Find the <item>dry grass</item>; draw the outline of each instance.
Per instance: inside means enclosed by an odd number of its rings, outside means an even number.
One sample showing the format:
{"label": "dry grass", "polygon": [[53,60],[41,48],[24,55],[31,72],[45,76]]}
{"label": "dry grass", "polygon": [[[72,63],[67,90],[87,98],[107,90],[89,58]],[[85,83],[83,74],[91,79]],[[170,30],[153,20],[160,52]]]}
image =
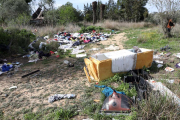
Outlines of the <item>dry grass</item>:
{"label": "dry grass", "polygon": [[[132,28],[143,28],[145,24],[144,22],[137,22],[139,23],[131,22],[122,22],[110,20],[106,20],[103,22],[99,22],[95,24],[95,26],[100,26],[106,29],[121,29],[119,30],[124,29],[129,28],[127,29]],[[85,23],[85,25],[94,25],[92,23]]]}
{"label": "dry grass", "polygon": [[34,32],[36,28],[37,30],[36,35],[38,36],[42,36],[49,35],[51,36],[57,33],[58,32],[64,31],[69,32],[76,32],[80,30],[81,28],[77,25],[69,23],[69,24],[65,26],[61,25],[58,25],[54,27],[50,26],[39,27],[27,26],[23,26],[17,27],[19,26],[14,26],[12,27],[23,29],[29,30],[33,32]]}

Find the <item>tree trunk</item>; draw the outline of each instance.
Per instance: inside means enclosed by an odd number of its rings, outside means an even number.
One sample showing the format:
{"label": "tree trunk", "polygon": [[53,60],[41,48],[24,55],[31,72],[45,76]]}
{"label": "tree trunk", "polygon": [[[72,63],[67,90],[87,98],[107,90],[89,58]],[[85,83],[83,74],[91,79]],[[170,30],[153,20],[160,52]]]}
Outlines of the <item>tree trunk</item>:
{"label": "tree trunk", "polygon": [[95,0],[93,3],[92,1],[93,9],[93,23],[94,25],[97,21],[96,14],[97,6],[97,2]]}

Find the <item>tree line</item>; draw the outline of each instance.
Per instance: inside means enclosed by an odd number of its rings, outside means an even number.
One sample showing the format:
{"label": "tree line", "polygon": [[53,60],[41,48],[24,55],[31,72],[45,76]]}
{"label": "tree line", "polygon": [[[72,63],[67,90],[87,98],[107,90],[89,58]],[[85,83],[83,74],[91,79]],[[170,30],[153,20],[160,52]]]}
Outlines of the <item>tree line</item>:
{"label": "tree line", "polygon": [[[57,8],[54,7],[55,1],[56,0],[40,0],[39,5],[39,6],[44,8],[44,12],[43,13],[44,17],[47,22],[47,24],[54,24],[52,25],[61,24],[74,23],[79,22],[84,20],[85,21],[92,22],[93,18],[93,10],[92,3],[84,5],[84,9],[82,10],[81,10],[74,8],[72,3],[68,2],[64,5],[61,6]],[[105,5],[104,16],[104,20],[107,19],[132,22],[137,22],[142,21],[146,18],[148,17],[148,10],[144,7],[146,4],[148,0],[109,0]],[[30,4],[37,0],[0,0],[0,22],[1,24],[5,24],[28,25],[31,18],[32,12],[33,14],[32,8],[32,4]],[[99,0],[97,2],[97,9],[96,14],[98,22],[100,19],[100,5],[103,3]]]}

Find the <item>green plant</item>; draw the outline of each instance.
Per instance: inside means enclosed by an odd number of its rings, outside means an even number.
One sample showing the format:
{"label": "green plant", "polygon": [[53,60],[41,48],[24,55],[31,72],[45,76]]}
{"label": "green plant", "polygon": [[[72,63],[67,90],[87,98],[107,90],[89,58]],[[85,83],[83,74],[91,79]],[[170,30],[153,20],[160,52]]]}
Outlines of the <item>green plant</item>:
{"label": "green plant", "polygon": [[71,120],[69,119],[76,115],[79,113],[74,111],[76,110],[72,109],[71,110],[67,109],[69,110],[61,109],[60,110],[56,110],[52,113],[48,115],[46,119],[47,119],[51,120],[49,119],[57,120]]}
{"label": "green plant", "polygon": [[137,91],[136,91],[135,87],[134,87],[130,89],[129,87],[129,83],[126,83],[122,82],[116,89],[117,91],[121,91],[125,92],[125,93],[128,97],[132,97],[137,95]]}

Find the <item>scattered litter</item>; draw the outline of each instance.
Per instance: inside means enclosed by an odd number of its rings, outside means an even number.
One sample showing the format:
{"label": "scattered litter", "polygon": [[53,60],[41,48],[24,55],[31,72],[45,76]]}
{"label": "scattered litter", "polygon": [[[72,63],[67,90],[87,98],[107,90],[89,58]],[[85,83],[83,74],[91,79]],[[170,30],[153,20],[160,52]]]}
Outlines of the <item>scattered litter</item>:
{"label": "scattered litter", "polygon": [[74,67],[74,64],[70,63],[68,63],[68,67]]}
{"label": "scattered litter", "polygon": [[69,64],[69,61],[68,60],[64,60],[64,64]]}
{"label": "scattered litter", "polygon": [[175,57],[180,58],[180,53],[175,53],[177,54],[173,54],[173,56],[177,56]]}
{"label": "scattered litter", "polygon": [[163,64],[163,61],[155,60],[156,63]]}
{"label": "scattered litter", "polygon": [[55,101],[60,100],[64,98],[69,98],[67,99],[75,98],[76,95],[72,94],[55,94],[54,96],[50,96],[48,100],[49,103],[51,103]]}
{"label": "scattered litter", "polygon": [[180,68],[180,63],[178,63],[174,66],[177,68]]}
{"label": "scattered litter", "polygon": [[13,86],[8,89],[17,89],[17,86]]}
{"label": "scattered litter", "polygon": [[162,64],[158,64],[157,67],[160,68],[164,66]]}
{"label": "scattered litter", "polygon": [[2,72],[11,71],[9,70],[14,67],[13,66],[12,64],[6,64],[5,62],[3,66],[2,64],[1,70],[2,68]]}
{"label": "scattered litter", "polygon": [[39,60],[37,59],[33,60],[29,60],[28,62],[37,62]]}
{"label": "scattered litter", "polygon": [[101,101],[96,99],[95,98],[94,102],[98,102],[97,103]]}
{"label": "scattered litter", "polygon": [[167,80],[167,82],[173,84],[174,82],[174,80]]}
{"label": "scattered litter", "polygon": [[44,38],[45,40],[49,39],[49,36],[45,36]]}
{"label": "scattered litter", "polygon": [[168,51],[168,50],[173,48],[169,47],[169,45],[168,45],[166,46],[165,46],[159,49],[162,51]]}
{"label": "scattered litter", "polygon": [[85,57],[88,55],[86,54],[78,54],[77,53],[76,58],[80,58]]}
{"label": "scattered litter", "polygon": [[40,71],[41,70],[37,70],[35,71],[34,71],[28,74],[22,76],[22,78],[26,77],[35,73]]}
{"label": "scattered litter", "polygon": [[160,56],[158,55],[153,55],[153,59],[160,59]]}
{"label": "scattered litter", "polygon": [[165,70],[167,72],[173,72],[174,70],[174,69],[170,67],[166,67]]}
{"label": "scattered litter", "polygon": [[166,53],[165,56],[168,57],[172,54],[169,52],[170,53]]}
{"label": "scattered litter", "polygon": [[79,54],[85,52],[85,50],[73,49],[73,52],[70,54]]}
{"label": "scattered litter", "polygon": [[109,50],[115,50],[113,51],[118,50],[119,50],[119,46],[110,45],[110,46],[104,49]]}

